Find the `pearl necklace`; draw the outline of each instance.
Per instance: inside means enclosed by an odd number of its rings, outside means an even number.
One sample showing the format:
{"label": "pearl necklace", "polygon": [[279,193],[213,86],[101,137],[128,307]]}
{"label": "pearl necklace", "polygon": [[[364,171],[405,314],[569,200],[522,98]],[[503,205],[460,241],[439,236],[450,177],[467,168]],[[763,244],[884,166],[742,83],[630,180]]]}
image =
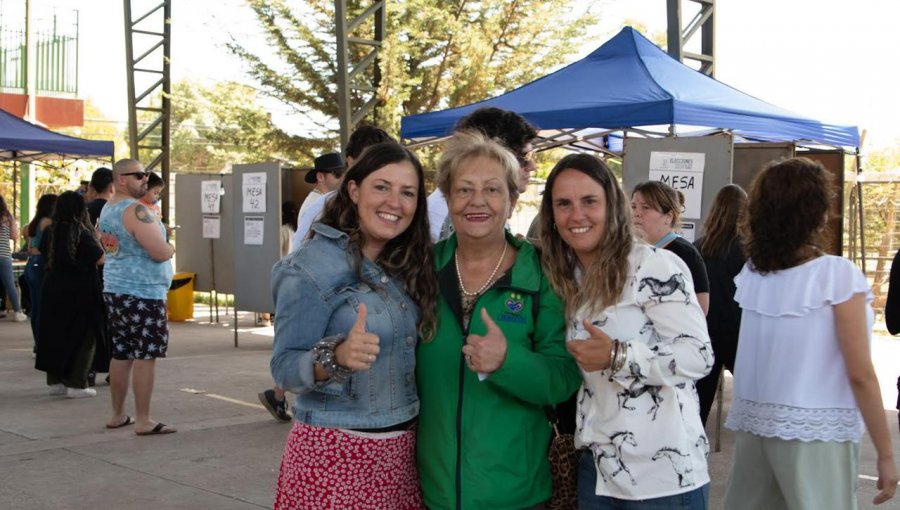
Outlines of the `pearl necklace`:
{"label": "pearl necklace", "polygon": [[508,243],[504,240],[504,247],[496,264],[489,277],[479,289],[474,292],[470,292],[465,288],[461,274],[459,262],[458,247],[454,255],[455,267],[460,288],[464,296],[469,297],[479,296],[494,280],[507,252]]}

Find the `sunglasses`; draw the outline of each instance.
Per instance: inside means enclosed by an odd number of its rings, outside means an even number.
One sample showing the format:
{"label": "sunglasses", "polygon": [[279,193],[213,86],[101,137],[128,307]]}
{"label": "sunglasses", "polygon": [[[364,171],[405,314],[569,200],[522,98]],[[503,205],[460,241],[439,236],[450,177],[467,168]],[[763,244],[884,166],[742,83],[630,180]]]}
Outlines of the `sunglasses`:
{"label": "sunglasses", "polygon": [[145,172],[131,172],[127,173],[123,173],[120,175],[127,176],[132,176],[137,180],[142,180],[148,177],[149,174]]}
{"label": "sunglasses", "polygon": [[516,158],[518,162],[521,167],[525,167],[529,165],[534,159],[534,150],[527,152],[523,154],[516,154]]}

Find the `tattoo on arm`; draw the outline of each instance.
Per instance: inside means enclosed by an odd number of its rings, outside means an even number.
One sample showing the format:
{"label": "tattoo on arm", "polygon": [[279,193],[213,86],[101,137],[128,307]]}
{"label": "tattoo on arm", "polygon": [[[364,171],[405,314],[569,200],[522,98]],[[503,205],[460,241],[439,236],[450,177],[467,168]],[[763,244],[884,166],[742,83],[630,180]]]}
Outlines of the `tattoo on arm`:
{"label": "tattoo on arm", "polygon": [[147,207],[139,203],[135,208],[134,212],[137,219],[144,223],[155,223],[155,218],[152,214],[147,208]]}

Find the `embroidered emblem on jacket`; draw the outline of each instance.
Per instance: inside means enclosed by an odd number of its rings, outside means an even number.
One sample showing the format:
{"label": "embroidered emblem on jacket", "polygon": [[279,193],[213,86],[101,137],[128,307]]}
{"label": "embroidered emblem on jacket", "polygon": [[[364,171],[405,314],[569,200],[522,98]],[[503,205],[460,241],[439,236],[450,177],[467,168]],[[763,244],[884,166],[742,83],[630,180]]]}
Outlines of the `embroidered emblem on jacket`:
{"label": "embroidered emblem on jacket", "polygon": [[520,313],[524,307],[523,297],[517,293],[511,293],[509,298],[506,299],[505,304],[506,307],[511,313],[516,314]]}

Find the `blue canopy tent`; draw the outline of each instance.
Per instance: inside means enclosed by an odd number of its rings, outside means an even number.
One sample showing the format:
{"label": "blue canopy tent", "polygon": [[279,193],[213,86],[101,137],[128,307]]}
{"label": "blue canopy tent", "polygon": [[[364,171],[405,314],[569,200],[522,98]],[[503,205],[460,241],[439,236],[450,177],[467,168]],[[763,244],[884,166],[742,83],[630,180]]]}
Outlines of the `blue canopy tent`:
{"label": "blue canopy tent", "polygon": [[30,123],[5,111],[0,108],[0,161],[18,161],[25,162],[55,160],[61,159],[112,158],[114,154],[114,143],[110,141],[99,141],[87,140],[60,134]]}
{"label": "blue canopy tent", "polygon": [[750,140],[793,141],[841,147],[858,147],[860,134],[855,126],[830,125],[795,114],[738,91],[675,60],[632,28],[626,27],[610,40],[581,60],[503,95],[466,106],[404,117],[401,124],[401,137],[423,144],[448,136],[459,119],[476,109],[491,106],[517,112],[541,129],[540,135],[544,140],[538,147],[581,143],[607,135],[612,131],[648,126],[665,126],[660,136],[667,134],[669,126],[728,129]]}

